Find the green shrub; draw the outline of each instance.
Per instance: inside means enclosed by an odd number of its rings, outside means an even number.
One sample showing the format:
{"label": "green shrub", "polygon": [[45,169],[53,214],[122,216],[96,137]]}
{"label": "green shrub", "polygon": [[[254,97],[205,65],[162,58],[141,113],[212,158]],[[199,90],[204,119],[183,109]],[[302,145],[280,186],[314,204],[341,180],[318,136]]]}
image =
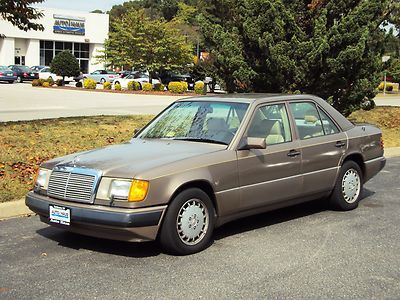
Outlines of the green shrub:
{"label": "green shrub", "polygon": [[153,88],[151,83],[143,83],[142,86],[142,90],[145,91],[152,91]]}
{"label": "green shrub", "polygon": [[104,81],[103,88],[103,89],[108,90],[110,90],[112,85],[111,83],[106,81],[105,83]]}
{"label": "green shrub", "polygon": [[54,85],[55,82],[54,81],[50,76],[47,80],[44,80],[50,84],[50,86]]}
{"label": "green shrub", "polygon": [[128,88],[128,90],[135,90],[135,91],[140,89],[140,84],[138,82],[134,81],[129,81],[127,86]]}
{"label": "green shrub", "polygon": [[43,83],[47,81],[44,79],[38,79],[38,82],[39,86],[43,86]]}
{"label": "green shrub", "polygon": [[57,79],[55,82],[56,85],[59,86],[63,86],[64,85],[64,81],[61,79]]}
{"label": "green shrub", "polygon": [[183,81],[181,83],[183,87],[185,93],[188,89],[188,83]]}
{"label": "green shrub", "polygon": [[176,93],[180,94],[185,92],[186,91],[185,88],[186,86],[181,83],[183,82],[170,82],[168,86],[168,90],[172,93]]}
{"label": "green shrub", "polygon": [[117,83],[116,85],[115,83],[114,89],[118,91],[121,91],[122,87],[121,88],[121,84]]}
{"label": "green shrub", "polygon": [[204,82],[200,81],[198,82],[196,82],[194,88],[195,93],[198,94],[205,94],[204,90],[204,86],[205,86]]}
{"label": "green shrub", "polygon": [[157,83],[155,84],[154,85],[154,90],[157,91],[164,91],[165,87],[162,83]]}
{"label": "green shrub", "polygon": [[83,85],[85,89],[96,89],[96,84],[97,84],[95,80],[88,78],[86,79],[84,79],[84,81]]}
{"label": "green shrub", "polygon": [[35,78],[32,82],[32,86],[40,86],[40,80],[36,79]]}
{"label": "green shrub", "polygon": [[43,82],[42,86],[45,87],[50,87],[50,83],[46,81],[44,82]]}
{"label": "green shrub", "polygon": [[[390,82],[386,82],[386,91],[393,91],[394,88],[394,84]],[[384,87],[385,83],[383,82],[381,82],[378,87],[379,92],[380,91],[383,91],[384,89]]]}

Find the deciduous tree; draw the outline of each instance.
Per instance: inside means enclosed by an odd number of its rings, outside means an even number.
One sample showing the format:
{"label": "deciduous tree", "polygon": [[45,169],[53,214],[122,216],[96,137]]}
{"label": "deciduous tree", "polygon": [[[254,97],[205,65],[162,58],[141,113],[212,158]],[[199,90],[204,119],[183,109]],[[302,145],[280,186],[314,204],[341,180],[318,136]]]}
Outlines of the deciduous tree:
{"label": "deciduous tree", "polygon": [[[0,0],[0,17],[4,19],[20,29],[26,31],[31,30],[39,30],[43,31],[44,29],[43,25],[33,21],[40,19],[43,15],[38,9],[32,7],[32,5],[43,2],[45,0],[24,0],[14,1],[4,0]],[[2,35],[1,31],[0,35]]]}
{"label": "deciduous tree", "polygon": [[181,70],[186,68],[192,61],[192,46],[186,42],[185,37],[176,29],[170,26],[164,19],[152,20],[146,15],[144,10],[130,10],[117,22],[113,24],[114,31],[109,33],[109,38],[105,43],[105,48],[104,53],[98,58],[110,65],[117,66],[128,65],[137,69],[144,68],[151,72],[162,70]]}

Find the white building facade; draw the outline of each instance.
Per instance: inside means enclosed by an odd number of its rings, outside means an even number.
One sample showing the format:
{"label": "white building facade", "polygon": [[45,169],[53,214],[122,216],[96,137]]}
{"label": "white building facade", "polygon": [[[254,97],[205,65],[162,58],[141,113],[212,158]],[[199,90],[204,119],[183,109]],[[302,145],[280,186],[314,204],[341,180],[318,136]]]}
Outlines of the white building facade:
{"label": "white building facade", "polygon": [[0,34],[4,34],[5,38],[0,38],[0,65],[8,65],[19,64],[29,66],[48,66],[55,55],[64,50],[70,50],[78,60],[82,72],[87,73],[104,68],[103,64],[98,61],[97,56],[99,56],[104,48],[104,41],[108,37],[109,23],[109,15],[105,14],[89,13],[56,9],[40,9],[44,16],[36,22],[41,23],[44,27],[44,31],[35,31],[31,30],[26,32],[18,29],[8,22],[0,18]]}

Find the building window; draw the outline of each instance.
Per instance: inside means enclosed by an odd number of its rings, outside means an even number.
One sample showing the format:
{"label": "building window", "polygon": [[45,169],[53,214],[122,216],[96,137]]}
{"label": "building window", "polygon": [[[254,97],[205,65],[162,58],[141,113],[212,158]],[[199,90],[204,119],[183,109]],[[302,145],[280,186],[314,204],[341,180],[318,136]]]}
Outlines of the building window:
{"label": "building window", "polygon": [[54,56],[61,52],[65,50],[70,50],[78,60],[80,68],[83,73],[88,73],[89,61],[89,44],[83,43],[64,42],[56,41],[40,41],[40,64],[43,65],[49,66]]}

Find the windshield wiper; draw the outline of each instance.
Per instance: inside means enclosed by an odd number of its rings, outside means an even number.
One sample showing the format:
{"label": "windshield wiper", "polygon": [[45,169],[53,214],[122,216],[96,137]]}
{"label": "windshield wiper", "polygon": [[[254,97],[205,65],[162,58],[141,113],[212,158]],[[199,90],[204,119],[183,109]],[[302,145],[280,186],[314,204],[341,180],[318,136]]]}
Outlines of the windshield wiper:
{"label": "windshield wiper", "polygon": [[219,141],[211,139],[204,138],[186,137],[176,137],[178,138],[173,138],[173,140],[191,141],[195,142],[199,142],[212,143],[217,144],[228,145],[228,143],[221,141]]}

